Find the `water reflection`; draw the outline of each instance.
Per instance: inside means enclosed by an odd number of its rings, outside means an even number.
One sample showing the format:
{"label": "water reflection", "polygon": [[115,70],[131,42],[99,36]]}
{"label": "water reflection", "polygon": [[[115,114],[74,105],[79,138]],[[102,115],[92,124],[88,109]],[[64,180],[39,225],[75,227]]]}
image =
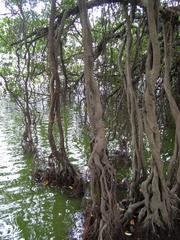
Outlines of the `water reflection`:
{"label": "water reflection", "polygon": [[[42,186],[35,185],[31,180],[31,173],[32,165],[31,167],[32,158],[29,156],[24,156],[20,145],[22,128],[21,121],[21,116],[13,104],[8,102],[6,99],[0,99],[1,108],[0,111],[0,152],[1,156],[0,167],[0,239],[5,240],[14,240],[26,239],[30,240],[39,239],[55,239],[62,240],[66,239],[68,231],[72,225],[74,213],[80,209],[80,199],[68,199],[66,195],[61,195],[58,191]],[[45,139],[41,139],[41,142],[46,143]],[[44,131],[44,127],[40,129]]]}

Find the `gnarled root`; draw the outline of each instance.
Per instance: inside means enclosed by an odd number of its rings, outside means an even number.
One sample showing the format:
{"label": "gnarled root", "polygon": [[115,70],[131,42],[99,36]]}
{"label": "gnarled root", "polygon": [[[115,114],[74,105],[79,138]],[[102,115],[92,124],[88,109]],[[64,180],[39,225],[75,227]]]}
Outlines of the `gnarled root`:
{"label": "gnarled root", "polygon": [[133,217],[133,216],[137,215],[137,211],[144,206],[144,200],[141,201],[130,205],[129,206],[125,212],[121,217],[121,222],[124,227],[126,226]]}
{"label": "gnarled root", "polygon": [[157,173],[155,166],[153,170],[147,179],[143,182],[140,190],[144,197],[144,200],[130,205],[122,216],[121,221],[124,227],[127,227],[130,223],[132,219],[136,219],[136,223],[142,227],[141,231],[147,234],[146,239],[151,239],[150,236],[154,236],[158,233],[167,233],[171,232],[174,227],[174,222],[177,217],[177,214],[179,214],[178,206],[179,200],[176,194],[174,194],[168,190],[168,188],[163,183],[159,177]]}
{"label": "gnarled root", "polygon": [[95,239],[97,240],[122,239],[122,235],[121,226],[119,219],[119,215],[117,203],[116,204],[115,187],[116,187],[114,169],[110,164],[106,153],[102,147],[104,153],[100,155],[102,151],[98,148],[102,146],[100,144],[95,146],[93,151],[89,162],[89,166],[91,171],[91,200],[87,206],[85,217],[84,231],[83,240],[91,240]]}
{"label": "gnarled root", "polygon": [[33,174],[33,178],[34,180],[42,183],[45,185],[56,186],[64,190],[69,193],[70,196],[75,197],[81,196],[84,192],[84,184],[79,172],[69,163],[67,161],[65,166],[61,166],[61,170],[59,172],[59,167],[55,166],[58,164],[55,165],[55,161],[48,161],[48,167],[47,165],[45,170],[43,170],[37,169]]}
{"label": "gnarled root", "polygon": [[146,228],[152,228],[153,232],[155,232],[157,226],[158,227],[162,229],[167,229],[168,227],[169,231],[172,227],[173,219],[173,211],[171,199],[169,194],[168,189],[158,175],[155,165],[152,172],[150,175],[147,180],[142,183],[142,185],[141,190],[144,196],[145,206],[141,210],[139,214],[139,222],[143,221],[145,229]]}

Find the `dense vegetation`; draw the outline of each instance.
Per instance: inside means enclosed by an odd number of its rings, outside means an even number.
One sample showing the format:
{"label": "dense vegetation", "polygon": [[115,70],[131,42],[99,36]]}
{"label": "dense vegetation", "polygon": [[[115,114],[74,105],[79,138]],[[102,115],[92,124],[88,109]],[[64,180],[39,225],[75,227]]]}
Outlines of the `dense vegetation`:
{"label": "dense vegetation", "polygon": [[[165,236],[168,232],[172,239],[172,232],[179,228],[180,184],[180,96],[179,59],[180,47],[179,43],[180,7],[178,1],[138,0],[95,0],[89,1],[57,0],[6,0],[5,4],[9,12],[0,19],[0,50],[1,54],[0,75],[6,91],[22,112],[24,120],[24,131],[22,135],[22,145],[24,151],[34,154],[36,169],[33,173],[34,179],[58,186],[69,191],[72,196],[78,196],[87,191],[80,173],[69,161],[66,145],[66,125],[64,109],[69,107],[71,103],[75,103],[81,116],[81,125],[88,131],[89,139],[89,158],[88,162],[90,178],[90,199],[86,201],[83,239],[96,239],[101,240],[124,239],[126,230],[133,225],[133,238],[154,239]],[[39,102],[47,101],[49,107],[48,138],[51,151],[46,162],[46,169],[39,167],[39,158],[43,157],[39,152],[36,128],[40,120]],[[118,172],[127,162],[131,164],[131,172],[127,182],[128,188],[126,199],[120,199],[117,194],[122,184],[118,176]]]}

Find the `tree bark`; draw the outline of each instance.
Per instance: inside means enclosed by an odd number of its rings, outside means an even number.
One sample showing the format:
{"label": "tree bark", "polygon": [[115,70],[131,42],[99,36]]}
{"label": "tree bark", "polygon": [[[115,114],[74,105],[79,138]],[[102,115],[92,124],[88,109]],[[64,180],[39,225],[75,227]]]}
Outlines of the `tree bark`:
{"label": "tree bark", "polygon": [[[32,77],[31,72],[32,71],[31,66],[31,59],[32,55],[30,51],[30,45],[28,45],[27,38],[27,18],[26,18],[23,10],[23,6],[21,2],[17,3],[20,12],[20,16],[22,23],[22,30],[23,36],[25,40],[24,42],[25,50],[24,59],[26,67],[26,75],[23,80],[24,93],[23,97],[24,105],[24,112],[23,110],[24,117],[24,121],[25,129],[23,135],[22,146],[25,152],[31,153],[35,153],[37,151],[36,147],[37,147],[34,140],[36,136],[36,126],[32,123],[35,121],[35,117],[33,113],[32,104],[30,103],[31,97],[31,91],[29,86],[29,82],[30,82]],[[22,70],[22,66],[20,64],[20,57],[17,49],[16,54],[16,55],[18,59],[18,68]]]}
{"label": "tree bark", "polygon": [[89,216],[89,221],[85,221],[86,225],[84,235],[84,239],[94,239],[103,240],[115,239],[116,230],[117,219],[118,210],[117,206],[116,197],[116,190],[115,175],[114,170],[109,161],[106,151],[106,147],[105,131],[104,124],[102,119],[103,115],[102,105],[100,99],[100,93],[96,81],[93,76],[94,66],[94,60],[92,42],[91,28],[90,23],[88,17],[86,3],[84,0],[78,0],[79,6],[80,16],[82,28],[83,37],[84,57],[84,73],[86,93],[86,99],[89,119],[92,133],[93,133],[94,137],[93,149],[89,161],[89,165],[91,176],[90,186],[91,190],[91,198],[92,202],[89,213],[85,220],[87,220]]}
{"label": "tree bark", "polygon": [[125,53],[126,59],[126,81],[127,83],[125,85],[127,98],[128,110],[130,118],[131,127],[132,143],[132,177],[130,189],[130,197],[132,202],[136,202],[136,201],[140,200],[140,185],[145,179],[146,174],[145,171],[144,165],[143,132],[143,128],[142,117],[139,109],[135,92],[132,82],[133,80],[132,72],[131,55],[132,36],[131,32],[132,20],[132,15],[129,16],[128,13],[127,9],[125,7],[126,23],[126,34],[127,38],[126,45],[126,55]]}
{"label": "tree bark", "polygon": [[[178,194],[180,195],[178,191],[180,184],[180,178],[179,174],[180,170],[180,111],[175,99],[172,94],[170,82],[170,74],[172,62],[172,56],[173,36],[173,25],[172,20],[173,18],[169,19],[165,19],[164,22],[163,27],[164,47],[164,58],[165,64],[164,83],[164,87],[167,98],[169,102],[170,108],[176,127],[175,137],[174,152],[169,165],[168,172],[168,182],[170,187],[172,187],[176,182],[176,184],[175,188]],[[174,178],[175,174],[176,172],[176,179]],[[176,180],[175,182],[173,181]]]}
{"label": "tree bark", "polygon": [[155,88],[156,82],[159,76],[160,70],[160,48],[158,38],[158,21],[159,5],[159,1],[153,0],[147,0],[147,13],[148,19],[149,39],[148,54],[146,64],[146,84],[147,84],[144,97],[145,106],[144,113],[144,119],[145,129],[150,146],[152,157],[152,162],[151,173],[147,179],[147,180],[143,182],[141,187],[145,200],[145,206],[139,215],[144,217],[144,222],[146,227],[150,229],[155,231],[156,227],[162,228],[166,227],[171,228],[172,220],[171,222],[172,211],[167,187],[165,183],[165,179],[163,173],[163,164],[161,160],[160,154],[161,146],[159,129],[157,121],[156,110],[156,103]]}
{"label": "tree bark", "polygon": [[[51,12],[49,24],[48,43],[48,61],[51,74],[50,85],[50,93],[51,97],[50,108],[49,118],[48,133],[49,141],[53,156],[58,160],[59,169],[59,173],[62,169],[62,165],[61,167],[60,164],[66,165],[66,155],[64,145],[64,139],[61,120],[60,107],[60,80],[58,70],[57,50],[57,46],[55,36],[55,32],[54,25],[56,10],[56,1],[52,0],[51,7]],[[53,127],[55,123],[55,121],[57,122],[60,138],[61,144],[61,155],[58,151],[55,141],[53,133]]]}
{"label": "tree bark", "polygon": [[[64,135],[61,117],[61,106],[60,102],[61,90],[61,83],[58,71],[58,59],[57,55],[58,51],[58,39],[56,42],[55,35],[55,28],[56,6],[56,0],[51,0],[51,11],[49,24],[48,41],[48,60],[50,71],[51,78],[50,79],[50,97],[51,95],[50,104],[49,118],[48,131],[48,137],[51,149],[52,152],[50,156],[55,162],[58,166],[57,176],[59,181],[61,185],[67,186],[72,185],[76,188],[80,183],[80,178],[78,172],[74,168],[69,162],[66,153],[64,142]],[[59,147],[57,144],[53,132],[55,124],[57,125],[58,129],[59,143]]]}

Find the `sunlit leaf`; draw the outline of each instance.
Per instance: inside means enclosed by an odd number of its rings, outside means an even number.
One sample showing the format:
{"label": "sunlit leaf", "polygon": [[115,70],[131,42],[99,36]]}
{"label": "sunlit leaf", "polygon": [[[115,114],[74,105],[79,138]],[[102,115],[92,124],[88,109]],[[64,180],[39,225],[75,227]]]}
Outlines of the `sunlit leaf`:
{"label": "sunlit leaf", "polygon": [[127,232],[126,230],[125,235],[127,236],[131,236],[134,235],[130,232]]}
{"label": "sunlit leaf", "polygon": [[131,219],[130,222],[131,225],[135,225],[135,223],[134,219]]}
{"label": "sunlit leaf", "polygon": [[47,186],[49,182],[47,181],[49,180],[46,180],[43,182],[44,186]]}

